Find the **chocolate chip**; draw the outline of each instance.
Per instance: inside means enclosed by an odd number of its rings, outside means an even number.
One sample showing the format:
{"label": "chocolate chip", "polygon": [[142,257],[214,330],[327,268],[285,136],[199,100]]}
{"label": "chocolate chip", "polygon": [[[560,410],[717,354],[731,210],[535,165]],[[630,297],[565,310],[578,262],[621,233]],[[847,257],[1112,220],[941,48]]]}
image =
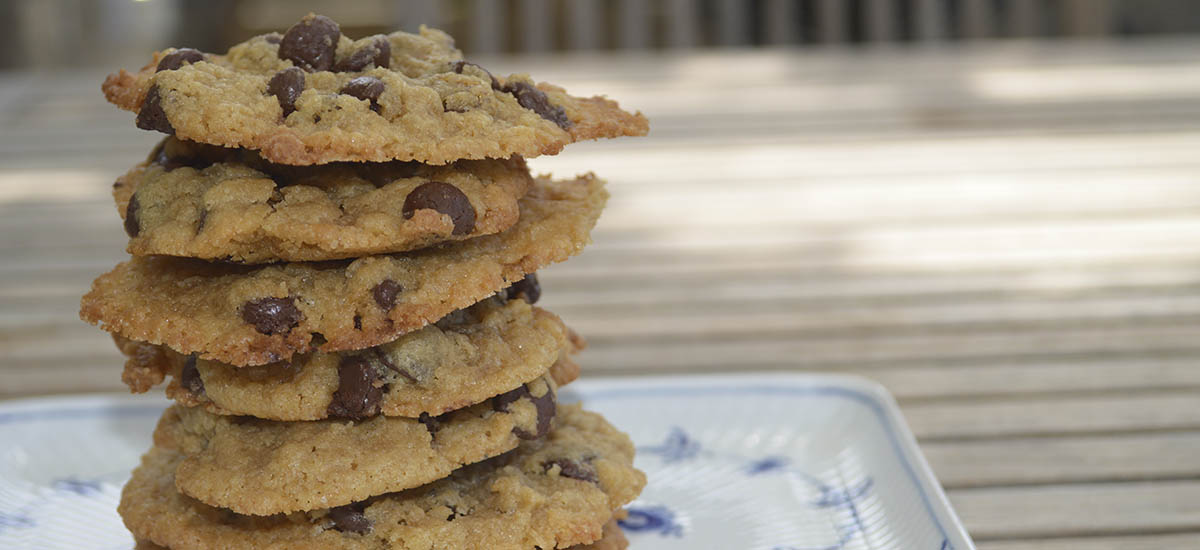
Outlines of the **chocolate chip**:
{"label": "chocolate chip", "polygon": [[587,465],[578,461],[567,458],[559,458],[542,463],[543,466],[547,472],[554,466],[558,466],[560,476],[592,483],[598,483],[598,476],[594,469]]}
{"label": "chocolate chip", "polygon": [[552,421],[556,413],[556,400],[555,395],[552,391],[548,391],[541,396],[530,398],[537,411],[536,433],[531,433],[519,428],[514,429],[514,433],[518,438],[528,440],[537,439],[544,436],[549,432]]}
{"label": "chocolate chip", "polygon": [[141,129],[157,131],[172,135],[176,132],[171,125],[162,107],[160,94],[157,85],[152,85],[147,92],[136,118],[136,126]]}
{"label": "chocolate chip", "polygon": [[346,57],[338,61],[332,69],[336,72],[355,72],[360,71],[372,64],[379,68],[390,68],[391,49],[389,40],[384,36],[377,36],[372,42]]}
{"label": "chocolate chip", "polygon": [[262,36],[265,42],[272,44],[279,44],[281,41],[282,35],[276,32],[273,32]]}
{"label": "chocolate chip", "polygon": [[158,64],[156,68],[156,72],[167,70],[176,70],[180,68],[185,64],[189,64],[205,60],[204,54],[196,49],[188,48],[181,48],[163,57]]}
{"label": "chocolate chip", "polygon": [[294,299],[290,297],[285,298],[267,297],[249,301],[241,307],[241,317],[247,323],[254,325],[258,332],[269,335],[286,333],[299,324],[302,319],[303,315],[294,304]]}
{"label": "chocolate chip", "polygon": [[124,228],[127,234],[131,237],[136,237],[140,231],[140,224],[138,214],[140,204],[135,193],[130,199],[127,206],[124,222]]}
{"label": "chocolate chip", "polygon": [[461,60],[454,63],[453,67],[453,71],[458,74],[462,74],[465,67],[468,66],[474,67],[488,75],[493,90],[504,91],[498,80],[488,71],[481,66],[477,64]]}
{"label": "chocolate chip", "polygon": [[522,386],[492,398],[492,405],[494,410],[502,412],[508,412],[511,404],[521,399],[528,399],[535,407],[537,413],[536,432],[532,433],[520,428],[514,428],[514,433],[519,438],[528,440],[542,437],[549,431],[551,423],[556,413],[556,400],[553,391],[548,391],[543,395],[536,397],[532,396],[527,386]]}
{"label": "chocolate chip", "polygon": [[199,170],[218,162],[225,162],[229,156],[228,150],[222,147],[206,145],[190,142],[185,143],[177,140],[172,140],[170,146],[164,143],[163,147],[157,148],[153,162],[163,167],[164,170],[169,172],[182,167],[190,167]]}
{"label": "chocolate chip", "polygon": [[510,404],[522,398],[526,398],[530,397],[530,393],[527,387],[523,385],[515,389],[496,396],[492,398],[492,406],[495,411],[504,412],[508,412]]}
{"label": "chocolate chip", "polygon": [[363,514],[358,505],[353,504],[331,508],[327,514],[333,524],[333,529],[343,532],[350,532],[358,534],[365,534],[371,532],[373,526],[373,522]]}
{"label": "chocolate chip", "polygon": [[308,71],[328,71],[334,63],[336,50],[341,34],[339,25],[328,17],[310,14],[287,30],[280,42],[277,55],[282,59],[290,60],[297,66]]}
{"label": "chocolate chip", "polygon": [[360,315],[355,315],[353,319],[353,323],[355,330],[361,330],[362,328],[362,319]]}
{"label": "chocolate chip", "polygon": [[206,224],[208,209],[203,209],[200,213],[195,231],[198,234],[202,232]]}
{"label": "chocolate chip", "polygon": [[359,419],[377,414],[383,394],[383,388],[379,383],[381,378],[379,372],[363,357],[355,355],[343,357],[338,366],[339,385],[327,409],[328,415],[337,417]]}
{"label": "chocolate chip", "polygon": [[372,290],[372,294],[377,305],[385,311],[390,311],[395,305],[399,293],[403,290],[400,284],[393,280],[389,279],[388,278],[376,285]]}
{"label": "chocolate chip", "polygon": [[551,104],[545,93],[528,83],[517,81],[504,86],[504,91],[511,93],[522,107],[533,111],[543,118],[553,122],[563,129],[569,129],[573,123],[567,118],[564,108]]}
{"label": "chocolate chip", "polygon": [[376,112],[380,112],[380,107],[378,103],[378,99],[383,92],[385,87],[383,82],[377,78],[369,76],[360,76],[351,80],[341,88],[340,93],[349,95],[356,98],[369,101],[371,110]]}
{"label": "chocolate chip", "polygon": [[510,286],[508,290],[508,299],[520,297],[530,304],[536,303],[540,297],[541,292],[540,285],[537,278],[536,273],[529,273],[524,278]]}
{"label": "chocolate chip", "polygon": [[193,355],[188,357],[182,369],[180,377],[180,382],[181,386],[194,395],[204,395],[204,385],[197,368],[197,357]]}
{"label": "chocolate chip", "polygon": [[432,181],[421,185],[412,190],[406,198],[402,210],[403,217],[407,219],[412,217],[416,210],[425,209],[432,209],[440,213],[450,216],[454,226],[452,235],[461,235],[468,234],[475,229],[476,213],[467,196],[455,186],[444,182]]}
{"label": "chocolate chip", "polygon": [[305,88],[305,72],[297,67],[290,67],[274,75],[267,84],[267,93],[277,97],[285,118],[295,111],[295,103]]}
{"label": "chocolate chip", "polygon": [[441,427],[441,422],[439,417],[432,416],[425,412],[422,412],[418,418],[418,422],[424,425],[431,435],[437,432]]}

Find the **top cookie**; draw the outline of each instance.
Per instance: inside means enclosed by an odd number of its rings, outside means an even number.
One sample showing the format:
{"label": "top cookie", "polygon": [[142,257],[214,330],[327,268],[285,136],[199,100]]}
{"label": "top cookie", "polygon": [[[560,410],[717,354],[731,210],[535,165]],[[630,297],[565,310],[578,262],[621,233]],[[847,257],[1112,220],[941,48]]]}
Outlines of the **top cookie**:
{"label": "top cookie", "polygon": [[156,52],[152,62],[134,74],[123,70],[108,77],[102,87],[109,102],[136,113],[138,127],[214,145],[255,149],[272,162],[297,165],[321,164],[336,161],[368,161],[413,160],[435,165],[462,159],[528,157],[559,152],[565,144],[582,140],[646,134],[649,126],[642,114],[623,112],[615,102],[600,97],[584,98],[569,95],[562,89],[518,74],[499,80],[479,66],[465,62],[449,34],[423,27],[418,34],[399,32],[353,40],[341,35],[337,22],[311,13],[283,34],[260,35],[230,49],[224,56],[184,48]]}

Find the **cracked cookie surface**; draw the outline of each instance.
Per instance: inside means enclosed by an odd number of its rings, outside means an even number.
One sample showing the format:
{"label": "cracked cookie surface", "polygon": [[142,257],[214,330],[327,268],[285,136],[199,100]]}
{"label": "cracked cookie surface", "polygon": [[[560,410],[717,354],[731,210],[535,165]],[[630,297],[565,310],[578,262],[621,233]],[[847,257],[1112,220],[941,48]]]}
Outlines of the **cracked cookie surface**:
{"label": "cracked cookie surface", "polygon": [[446,478],[418,488],[379,496],[345,507],[275,516],[247,516],[207,506],[176,491],[174,474],[183,456],[178,452],[155,446],[144,458],[123,492],[118,511],[135,537],[178,550],[198,550],[210,548],[276,550],[432,550],[440,548],[487,548],[491,550],[523,550],[563,548],[600,541],[606,526],[623,505],[635,498],[645,484],[645,476],[632,465],[634,450],[631,440],[597,415],[571,405],[560,407],[556,426],[545,438],[523,442],[512,452],[458,470]]}
{"label": "cracked cookie surface", "polygon": [[534,82],[523,74],[498,79],[477,65],[465,62],[449,34],[423,26],[418,34],[399,32],[353,40],[342,35],[335,21],[311,14],[283,33],[260,35],[231,48],[225,55],[206,53],[186,48],[160,51],[139,72],[122,71],[109,76],[101,87],[110,103],[137,113],[137,126],[193,141],[259,150],[266,159],[283,164],[304,165],[342,161],[379,162],[404,159],[439,165],[461,159],[528,157],[559,152],[568,143],[582,140],[646,134],[649,125],[641,113],[627,113],[610,99],[573,97],[557,86]]}
{"label": "cracked cookie surface", "polygon": [[[218,416],[198,409],[175,406],[165,411],[154,434],[155,445],[184,454],[174,474],[178,490],[207,504],[240,513],[260,516],[345,505],[373,496],[415,487],[443,478],[456,469],[512,450],[522,441],[546,436],[555,415],[555,387],[545,376],[479,404],[440,415],[416,419],[377,416],[357,421],[338,419],[307,422],[275,422],[244,417]],[[355,398],[364,398],[362,390]]]}
{"label": "cracked cookie surface", "polygon": [[295,354],[318,350],[328,352],[354,350],[380,345],[434,322],[457,309],[470,306],[547,265],[567,259],[583,249],[607,198],[602,182],[589,175],[574,180],[554,181],[540,178],[519,202],[521,213],[516,225],[500,233],[402,254],[369,256],[350,261],[249,266],[209,263],[191,259],[154,256],[132,258],[96,280],[81,302],[81,318],[128,339],[167,346],[178,352],[240,366],[265,364],[292,359]]}
{"label": "cracked cookie surface", "polygon": [[250,263],[332,260],[412,250],[447,241],[456,241],[499,232],[512,226],[518,219],[518,199],[526,193],[534,181],[522,159],[461,161],[441,167],[409,162],[369,163],[341,163],[301,168],[270,163],[248,150],[223,148],[166,138],[147,160],[127,172],[114,184],[113,195],[130,239],[127,251],[135,255],[165,255]]}

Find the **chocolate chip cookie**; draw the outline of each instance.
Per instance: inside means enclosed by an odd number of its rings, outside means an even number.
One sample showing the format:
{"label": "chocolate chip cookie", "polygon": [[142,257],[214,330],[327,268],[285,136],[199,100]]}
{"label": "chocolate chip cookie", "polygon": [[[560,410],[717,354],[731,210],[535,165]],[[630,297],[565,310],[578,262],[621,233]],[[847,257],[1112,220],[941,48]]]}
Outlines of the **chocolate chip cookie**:
{"label": "chocolate chip cookie", "polygon": [[[628,546],[628,541],[615,519],[604,526],[602,538],[594,543],[581,545],[571,546],[569,550],[625,550]],[[160,546],[150,542],[141,540],[136,543],[135,550],[170,550],[165,547]]]}
{"label": "chocolate chip cookie", "polygon": [[[569,340],[567,330],[558,317],[515,296],[510,299],[490,298],[386,344],[354,352],[316,353],[295,356],[292,361],[254,367],[240,367],[178,354],[165,347],[119,339],[117,344],[128,357],[123,378],[134,392],[144,392],[170,374],[174,379],[167,389],[168,396],[186,406],[201,406],[213,414],[242,415],[281,421],[319,420],[340,412],[359,417],[377,415],[414,417],[436,415],[477,403],[550,372],[559,386],[572,381],[577,373],[569,356],[580,345]],[[349,407],[336,398],[348,394],[341,388],[352,386],[364,378],[382,386],[377,399],[365,401],[359,408]]]}
{"label": "chocolate chip cookie", "polygon": [[524,441],[512,452],[458,470],[446,478],[421,487],[375,497],[341,507],[275,516],[249,516],[206,505],[177,492],[175,474],[185,455],[156,445],[144,458],[123,492],[119,512],[135,537],[177,550],[236,549],[283,550],[369,549],[432,550],[439,548],[486,548],[492,550],[524,550],[562,548],[599,541],[615,512],[640,492],[646,477],[632,466],[634,447],[628,438],[597,415],[569,405],[559,409],[556,427],[543,439]]}
{"label": "chocolate chip cookie", "polygon": [[136,256],[156,254],[248,263],[331,260],[412,250],[438,243],[497,233],[512,226],[518,219],[518,200],[534,184],[523,159],[459,161],[442,167],[411,162],[367,163],[337,163],[303,168],[269,163],[249,150],[224,148],[167,138],[148,158],[117,180],[112,191],[130,239],[128,251]]}
{"label": "chocolate chip cookie", "polygon": [[[266,515],[341,506],[376,495],[407,489],[441,479],[457,468],[513,450],[520,441],[544,437],[550,429],[555,412],[555,387],[545,376],[479,404],[437,416],[424,416],[418,419],[378,416],[360,421],[330,420],[306,422],[277,422],[250,418],[214,415],[200,409],[175,406],[165,412],[154,434],[155,445],[184,454],[174,474],[178,490],[207,504],[250,515]],[[355,397],[367,399],[360,391]]]}
{"label": "chocolate chip cookie", "polygon": [[500,78],[465,60],[449,35],[423,26],[418,34],[399,32],[353,40],[342,35],[336,22],[311,13],[284,33],[257,36],[220,55],[185,48],[157,52],[150,63],[134,74],[123,70],[108,77],[102,88],[110,103],[137,113],[136,126],[207,144],[254,149],[273,162],[294,165],[321,164],[336,161],[368,161],[413,160],[436,165],[462,159],[528,157],[559,152],[565,144],[581,140],[646,134],[649,126],[642,114],[623,112],[615,102],[600,97],[584,98],[568,95],[563,89],[518,75]]}
{"label": "chocolate chip cookie", "polygon": [[570,181],[537,180],[527,195],[520,200],[520,221],[505,232],[403,254],[370,256],[351,261],[244,266],[165,257],[135,257],[97,279],[81,304],[81,317],[127,339],[168,346],[179,353],[241,366],[290,360],[295,354],[316,350],[327,352],[355,350],[384,344],[484,298],[548,264],[568,258],[582,249],[608,196],[601,181],[589,175]]}

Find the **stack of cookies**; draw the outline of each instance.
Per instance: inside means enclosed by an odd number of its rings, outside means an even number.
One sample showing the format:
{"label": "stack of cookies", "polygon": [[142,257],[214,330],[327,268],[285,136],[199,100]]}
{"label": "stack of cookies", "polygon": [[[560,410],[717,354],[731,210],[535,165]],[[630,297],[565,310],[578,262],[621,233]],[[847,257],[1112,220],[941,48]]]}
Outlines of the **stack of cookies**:
{"label": "stack of cookies", "polygon": [[601,97],[579,98],[520,74],[501,79],[463,59],[449,35],[430,29],[350,40],[331,19],[310,14],[285,32],[257,36],[219,56],[188,49],[165,50],[139,72],[112,74],[102,87],[110,102],[137,113],[137,127],[168,134],[157,148],[113,185],[133,257],[97,279],[82,301],[81,316],[109,331],[128,358],[122,379],[137,393],[171,378],[165,393],[175,401],[158,422],[152,446],[123,492],[119,512],[141,546],[174,549],[488,549],[625,548],[615,521],[644,485],[628,438],[595,413],[556,403],[556,391],[579,375],[571,356],[585,345],[556,315],[535,306],[541,291],[534,271],[581,251],[608,197],[601,181],[590,175],[561,181],[531,176],[523,158],[556,153],[571,141],[645,134],[648,122]]}

